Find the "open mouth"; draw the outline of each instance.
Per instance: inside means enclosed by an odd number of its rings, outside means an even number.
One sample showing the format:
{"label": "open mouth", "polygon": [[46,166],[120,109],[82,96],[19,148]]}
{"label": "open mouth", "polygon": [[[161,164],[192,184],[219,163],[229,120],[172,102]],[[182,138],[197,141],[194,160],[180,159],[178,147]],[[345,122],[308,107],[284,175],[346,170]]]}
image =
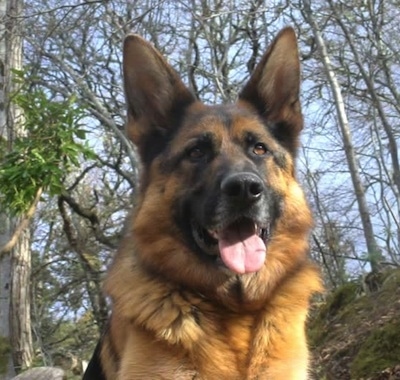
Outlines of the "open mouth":
{"label": "open mouth", "polygon": [[260,270],[264,265],[266,254],[266,244],[269,235],[268,228],[262,227],[254,221],[248,218],[241,218],[221,228],[213,229],[205,229],[192,220],[192,233],[195,241],[202,251],[211,256],[215,256],[220,258],[225,266],[234,272],[240,274],[256,272]]}

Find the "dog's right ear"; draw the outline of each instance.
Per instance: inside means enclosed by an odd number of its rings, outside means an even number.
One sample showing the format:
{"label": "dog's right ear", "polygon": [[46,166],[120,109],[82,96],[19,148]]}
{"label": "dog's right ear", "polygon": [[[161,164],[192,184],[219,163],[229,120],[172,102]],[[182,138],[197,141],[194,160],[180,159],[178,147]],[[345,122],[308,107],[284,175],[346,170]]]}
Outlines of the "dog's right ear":
{"label": "dog's right ear", "polygon": [[144,161],[158,153],[154,150],[161,148],[161,144],[168,134],[177,124],[179,116],[188,105],[195,101],[195,97],[184,84],[174,70],[153,46],[138,35],[129,35],[125,38],[123,53],[123,70],[125,91],[128,109],[128,117],[127,132],[129,137],[137,146]]}

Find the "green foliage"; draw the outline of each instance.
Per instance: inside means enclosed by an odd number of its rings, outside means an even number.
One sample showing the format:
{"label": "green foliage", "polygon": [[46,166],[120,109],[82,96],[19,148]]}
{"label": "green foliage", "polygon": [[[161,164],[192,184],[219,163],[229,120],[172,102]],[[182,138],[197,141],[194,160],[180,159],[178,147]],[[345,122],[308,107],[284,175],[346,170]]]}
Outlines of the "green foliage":
{"label": "green foliage", "polygon": [[9,354],[11,350],[11,347],[7,338],[0,336],[0,374],[4,373],[6,372]]}
{"label": "green foliage", "polygon": [[400,321],[395,321],[373,331],[366,340],[363,341],[362,345],[355,358],[351,366],[351,370],[352,378],[358,379],[368,377],[385,369],[396,365],[399,363],[400,353]]}
{"label": "green foliage", "polygon": [[0,202],[13,213],[23,213],[29,208],[35,197],[36,192],[40,188],[52,195],[60,194],[64,189],[63,181],[66,174],[75,168],[80,166],[80,160],[94,158],[94,154],[86,144],[78,141],[86,138],[86,132],[83,127],[84,109],[78,105],[75,96],[65,100],[50,99],[48,94],[42,89],[29,87],[24,72],[15,71],[16,80],[20,85],[20,90],[12,97],[12,101],[22,109],[24,120],[15,138],[12,151],[0,157]]}

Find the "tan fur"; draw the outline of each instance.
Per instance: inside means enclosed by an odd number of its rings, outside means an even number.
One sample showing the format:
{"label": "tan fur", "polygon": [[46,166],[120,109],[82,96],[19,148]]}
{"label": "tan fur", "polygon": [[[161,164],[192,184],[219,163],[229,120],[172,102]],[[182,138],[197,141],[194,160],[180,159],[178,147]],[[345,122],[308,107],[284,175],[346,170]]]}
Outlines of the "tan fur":
{"label": "tan fur", "polygon": [[[181,127],[175,133],[166,150],[146,163],[137,205],[130,218],[129,226],[105,281],[105,291],[112,301],[112,313],[108,330],[102,342],[101,363],[107,380],[169,379],[236,380],[306,380],[309,357],[305,334],[305,322],[311,294],[322,289],[317,269],[308,261],[308,235],[312,225],[311,215],[302,191],[294,176],[294,153],[290,153],[297,145],[297,136],[303,125],[298,100],[299,65],[296,41],[292,29],[284,29],[273,43],[243,91],[237,104],[223,109],[232,116],[230,129],[224,128],[218,115],[218,109],[191,100],[191,95],[159,53],[137,36],[129,36],[125,44],[124,71],[129,113],[128,133],[139,149],[144,161],[147,153],[149,136],[159,128],[173,128],[173,107],[184,103],[185,113]],[[184,196],[193,168],[183,160],[175,170],[167,170],[186,142],[199,133],[208,132],[213,134],[220,153],[209,165],[204,185],[209,188],[223,162],[228,161],[233,166],[247,159],[237,142],[248,131],[256,134],[274,150],[279,151],[285,164],[279,166],[273,156],[265,158],[266,183],[282,198],[283,208],[267,246],[267,259],[260,272],[241,275],[230,275],[192,253],[174,219],[174,206],[177,199]],[[263,117],[267,122],[286,121],[291,126],[292,135],[283,149],[264,125]],[[255,106],[257,96],[274,108],[258,115]]]}

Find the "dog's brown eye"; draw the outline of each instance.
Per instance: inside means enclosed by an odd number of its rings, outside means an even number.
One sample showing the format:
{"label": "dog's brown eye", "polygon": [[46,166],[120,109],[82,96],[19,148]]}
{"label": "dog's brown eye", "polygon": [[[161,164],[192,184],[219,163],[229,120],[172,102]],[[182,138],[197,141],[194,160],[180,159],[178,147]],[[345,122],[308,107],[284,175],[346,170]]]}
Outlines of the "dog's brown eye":
{"label": "dog's brown eye", "polygon": [[188,157],[193,160],[197,160],[205,156],[205,150],[200,147],[194,147],[188,151]]}
{"label": "dog's brown eye", "polygon": [[265,155],[267,153],[267,149],[264,144],[260,143],[256,143],[258,144],[255,144],[253,149],[253,153],[259,156]]}

